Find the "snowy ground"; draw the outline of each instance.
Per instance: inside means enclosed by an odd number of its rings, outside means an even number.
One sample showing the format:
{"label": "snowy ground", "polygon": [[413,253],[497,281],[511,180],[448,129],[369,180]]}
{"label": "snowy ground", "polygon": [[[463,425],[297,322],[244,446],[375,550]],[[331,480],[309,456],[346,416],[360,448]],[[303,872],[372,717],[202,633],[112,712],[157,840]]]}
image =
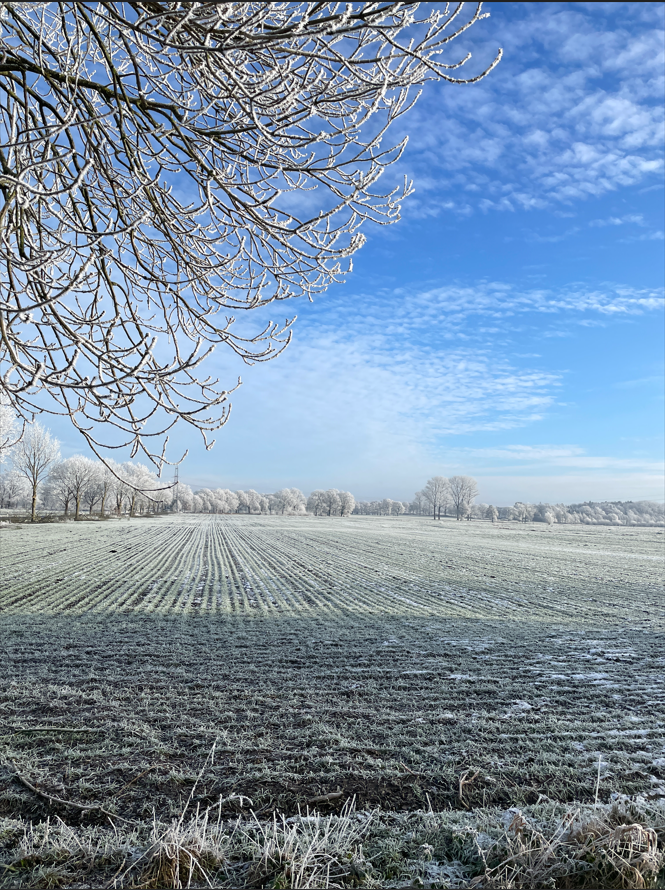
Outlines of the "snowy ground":
{"label": "snowy ground", "polygon": [[[658,530],[445,522],[414,518],[181,517],[3,528],[0,532],[1,721],[0,816],[36,820],[54,811],[13,777],[12,762],[35,786],[62,799],[98,804],[126,819],[169,818],[180,811],[215,740],[215,762],[208,762],[195,796],[202,805],[229,798],[229,813],[253,810],[291,814],[319,796],[335,795],[316,805],[324,812],[336,812],[354,795],[357,807],[403,812],[535,805],[544,801],[593,803],[600,759],[599,800],[624,792],[656,803],[665,797],[665,605],[661,586],[663,534]],[[79,816],[60,807],[57,815],[70,820]]]}

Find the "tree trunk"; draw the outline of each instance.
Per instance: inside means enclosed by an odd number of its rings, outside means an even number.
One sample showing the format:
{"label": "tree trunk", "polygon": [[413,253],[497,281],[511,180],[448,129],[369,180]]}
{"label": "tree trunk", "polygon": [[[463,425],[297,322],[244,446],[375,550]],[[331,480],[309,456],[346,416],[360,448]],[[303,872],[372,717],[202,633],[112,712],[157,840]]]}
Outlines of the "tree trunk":
{"label": "tree trunk", "polygon": [[100,513],[101,517],[104,517],[104,511],[106,494],[104,493],[102,497],[101,502]]}
{"label": "tree trunk", "polygon": [[75,520],[79,520],[80,502],[80,495],[77,495],[75,502],[76,506],[75,515]]}
{"label": "tree trunk", "polygon": [[35,481],[32,487],[32,502],[31,519],[32,523],[36,521],[36,510],[37,488],[37,482]]}

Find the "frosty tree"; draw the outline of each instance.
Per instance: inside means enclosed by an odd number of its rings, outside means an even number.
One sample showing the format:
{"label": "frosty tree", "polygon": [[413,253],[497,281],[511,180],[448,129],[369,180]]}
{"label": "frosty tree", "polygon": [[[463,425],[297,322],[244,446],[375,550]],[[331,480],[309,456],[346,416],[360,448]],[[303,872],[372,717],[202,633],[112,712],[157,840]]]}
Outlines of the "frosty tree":
{"label": "frosty tree", "polygon": [[478,494],[478,490],[476,480],[469,476],[461,475],[449,477],[448,484],[451,502],[456,512],[456,519],[459,520],[465,516],[473,500]]}
{"label": "frosty tree", "polygon": [[25,478],[30,486],[31,498],[31,521],[36,522],[37,493],[39,485],[47,476],[50,468],[60,458],[59,443],[51,434],[38,423],[30,424],[20,441],[15,447],[12,454],[12,461],[16,472]]}
{"label": "frosty tree", "polygon": [[501,55],[476,76],[457,77],[466,60],[448,54],[448,43],[482,17],[481,4],[427,4],[391,2],[165,2],[64,0],[58,3],[4,3],[1,7],[0,58],[0,388],[22,418],[30,420],[43,409],[68,415],[93,449],[127,443],[160,465],[168,429],[181,418],[206,436],[227,422],[229,391],[198,368],[210,350],[221,344],[247,362],[269,360],[289,343],[291,322],[268,323],[251,333],[234,328],[234,314],[298,296],[317,294],[349,271],[351,255],[363,244],[363,222],[393,223],[411,184],[383,192],[376,184],[383,171],[400,157],[406,140],[391,144],[385,132],[412,104],[427,79],[473,84],[494,67]]}
{"label": "frosty tree", "polygon": [[425,499],[432,509],[434,519],[440,518],[441,509],[445,506],[449,493],[449,487],[448,480],[444,477],[440,476],[436,476],[429,479],[422,491],[416,494]]}

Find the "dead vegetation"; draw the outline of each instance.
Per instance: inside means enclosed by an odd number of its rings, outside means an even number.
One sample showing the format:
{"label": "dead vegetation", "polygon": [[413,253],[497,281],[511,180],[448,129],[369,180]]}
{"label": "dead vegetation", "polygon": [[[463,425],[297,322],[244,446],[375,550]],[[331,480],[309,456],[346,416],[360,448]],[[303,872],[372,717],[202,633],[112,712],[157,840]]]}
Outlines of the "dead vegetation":
{"label": "dead vegetation", "polygon": [[182,812],[179,818],[167,824],[156,820],[120,828],[113,825],[72,828],[59,818],[36,824],[1,819],[2,859],[0,887],[156,888],[327,888],[342,887],[397,888],[403,887],[532,890],[539,888],[650,888],[664,885],[665,805],[626,799],[616,804],[568,809],[552,803],[519,810],[482,809],[473,813],[421,811],[406,813],[357,811],[353,800],[347,800],[338,816],[309,811],[292,816],[223,820],[221,806]]}

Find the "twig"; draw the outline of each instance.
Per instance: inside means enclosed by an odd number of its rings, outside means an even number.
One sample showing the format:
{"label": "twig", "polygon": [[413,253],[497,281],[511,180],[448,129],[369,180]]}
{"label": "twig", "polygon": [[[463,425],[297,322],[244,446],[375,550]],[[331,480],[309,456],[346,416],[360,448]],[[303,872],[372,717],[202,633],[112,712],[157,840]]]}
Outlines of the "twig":
{"label": "twig", "polygon": [[28,734],[42,732],[78,733],[97,733],[105,731],[100,728],[72,727],[46,726],[39,727],[19,728],[13,728],[11,733],[1,736],[0,739],[9,738],[14,735],[19,734]]}
{"label": "twig", "polygon": [[99,804],[85,805],[62,799],[53,795],[50,795],[39,790],[26,779],[19,771],[14,761],[9,760],[15,770],[15,778],[19,780],[23,785],[36,795],[50,804],[55,803],[73,808],[82,811],[98,811],[110,818],[114,818],[129,823],[133,821],[125,818],[108,811]]}
{"label": "twig", "polygon": [[126,863],[127,859],[124,859],[122,864],[118,870],[113,876],[107,884],[105,884],[103,890],[109,890],[114,884],[115,880],[118,876],[124,867]]}
{"label": "twig", "polygon": [[157,768],[157,766],[153,765],[128,782],[119,789],[120,790],[112,796],[117,797],[121,794],[120,793],[151,771]]}
{"label": "twig", "polygon": [[344,793],[343,791],[337,791],[326,794],[317,796],[309,800],[308,804],[322,803],[331,801],[336,800],[342,797]]}
{"label": "twig", "polygon": [[407,766],[402,762],[399,762],[399,765],[405,769],[405,770],[418,778],[419,774],[415,772]]}

